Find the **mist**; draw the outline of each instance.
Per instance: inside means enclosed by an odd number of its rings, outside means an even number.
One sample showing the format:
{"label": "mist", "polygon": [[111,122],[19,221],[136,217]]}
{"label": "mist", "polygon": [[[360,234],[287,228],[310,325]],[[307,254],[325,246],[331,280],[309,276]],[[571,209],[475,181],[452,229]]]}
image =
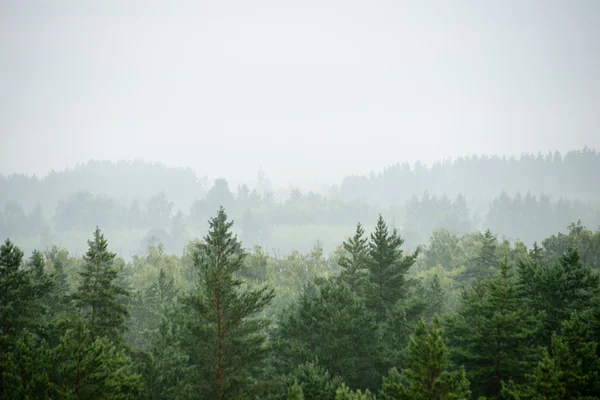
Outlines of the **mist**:
{"label": "mist", "polygon": [[354,400],[597,399],[600,392],[600,13],[600,1],[340,1],[152,1],[5,1],[0,4],[0,365],[0,399],[163,400]]}
{"label": "mist", "polygon": [[201,176],[228,178],[234,186],[252,182],[261,166],[277,187],[299,186],[316,190],[352,174],[367,174],[398,162],[431,162],[473,154],[519,154],[600,147],[600,104],[600,54],[595,50],[600,38],[600,5],[594,1],[509,1],[492,4],[473,1],[443,2],[391,2],[321,1],[286,2],[262,1],[251,2],[235,1],[211,2],[78,2],[3,2],[0,23],[1,131],[0,172],[43,175],[92,160],[114,160],[142,158],[171,166],[190,167]]}

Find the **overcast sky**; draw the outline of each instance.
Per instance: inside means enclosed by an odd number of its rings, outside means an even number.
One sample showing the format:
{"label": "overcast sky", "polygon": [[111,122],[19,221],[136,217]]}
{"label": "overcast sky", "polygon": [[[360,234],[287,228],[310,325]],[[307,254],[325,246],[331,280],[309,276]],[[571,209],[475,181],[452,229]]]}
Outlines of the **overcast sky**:
{"label": "overcast sky", "polygon": [[261,165],[275,185],[335,182],[347,174],[369,172],[397,162],[421,160],[425,162],[472,153],[514,153],[579,149],[586,145],[600,151],[600,0],[432,1],[268,0],[170,1],[1,1],[0,9],[0,173],[26,172],[40,175],[93,159],[145,159],[193,168],[200,176],[227,177],[231,182],[254,181]]}

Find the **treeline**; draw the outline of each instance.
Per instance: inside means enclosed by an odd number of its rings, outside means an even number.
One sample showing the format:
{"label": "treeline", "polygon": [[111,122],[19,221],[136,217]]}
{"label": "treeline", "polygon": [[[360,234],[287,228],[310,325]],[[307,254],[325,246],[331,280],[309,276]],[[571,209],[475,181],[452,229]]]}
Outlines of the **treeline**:
{"label": "treeline", "polygon": [[369,203],[387,206],[391,204],[405,202],[415,193],[422,193],[427,190],[433,195],[447,194],[453,197],[460,193],[470,197],[490,199],[497,196],[499,190],[505,190],[511,197],[518,193],[544,193],[555,198],[564,197],[585,200],[600,200],[600,187],[596,184],[597,172],[600,168],[600,153],[586,147],[579,151],[571,151],[564,154],[558,152],[545,154],[523,154],[520,158],[493,156],[471,156],[435,163],[429,168],[418,162],[412,167],[407,163],[395,165],[387,168],[379,174],[372,173],[368,176],[347,176],[340,185],[331,188],[330,193],[343,199],[363,198]]}
{"label": "treeline", "polygon": [[[597,185],[596,171],[600,170],[600,156],[597,151],[586,148],[580,150],[542,155],[524,154],[520,158],[478,155],[435,163],[429,168],[418,162],[411,166],[407,163],[394,165],[384,169],[381,173],[372,173],[367,176],[348,176],[338,185],[331,185],[326,197],[348,200],[361,199],[374,206],[387,207],[407,202],[415,193],[420,194],[427,191],[432,195],[440,196],[446,194],[452,198],[462,193],[467,199],[478,198],[488,201],[497,196],[502,189],[511,197],[519,193],[545,194],[557,199],[561,197],[589,201],[600,201],[600,190]],[[46,214],[53,212],[58,202],[77,192],[89,192],[128,203],[134,200],[146,200],[163,190],[177,209],[188,210],[194,200],[204,198],[209,188],[208,180],[199,176],[189,168],[171,168],[162,164],[138,160],[117,162],[94,161],[61,171],[52,171],[46,176],[40,177],[15,174],[7,176],[0,174],[0,205],[4,206],[8,201],[16,201],[28,212],[39,202]],[[259,171],[254,189],[262,196],[266,190],[273,190],[271,183],[263,172]]]}
{"label": "treeline", "polygon": [[367,399],[595,399],[600,391],[600,275],[600,235],[575,222],[567,234],[552,235],[529,248],[519,241],[513,245],[488,231],[459,235],[443,230],[436,231],[428,245],[413,252],[405,251],[403,238],[379,216],[370,234],[361,225],[329,258],[318,245],[308,254],[293,252],[282,258],[269,255],[258,247],[248,254],[232,231],[233,224],[222,208],[211,220],[205,238],[188,243],[182,257],[165,254],[161,245],[127,263],[113,254],[103,233],[97,228],[82,259],[56,247],[24,259],[21,251],[8,239],[0,248],[0,387],[2,398],[145,399],[309,399],[320,400]]}
{"label": "treeline", "polygon": [[12,200],[22,205],[25,210],[31,210],[38,202],[46,213],[53,212],[58,202],[70,195],[80,192],[87,192],[98,194],[125,202],[130,202],[137,199],[148,199],[159,191],[168,189],[168,197],[181,208],[189,208],[193,199],[203,197],[206,192],[207,181],[199,177],[190,168],[178,168],[168,167],[164,164],[148,162],[143,160],[113,162],[107,161],[93,161],[60,171],[51,171],[45,177],[29,176],[24,174],[0,175],[0,204],[3,205]]}
{"label": "treeline", "polygon": [[[531,246],[536,239],[564,229],[571,221],[581,220],[585,225],[595,228],[600,226],[600,206],[580,201],[561,198],[553,200],[547,195],[535,196],[528,192],[523,197],[520,193],[512,197],[503,192],[488,205],[469,204],[465,196],[460,194],[453,198],[444,195],[438,196],[425,192],[418,198],[415,194],[405,203],[385,208],[371,205],[360,200],[345,201],[314,193],[304,193],[295,189],[287,200],[279,203],[270,190],[261,193],[244,185],[234,194],[225,180],[219,178],[202,199],[196,199],[184,214],[162,191],[143,201],[135,200],[128,204],[113,198],[88,192],[78,192],[58,202],[53,217],[46,218],[40,205],[36,205],[28,215],[19,203],[9,201],[0,212],[0,234],[9,237],[40,237],[40,246],[53,245],[54,233],[87,232],[100,220],[107,231],[124,230],[137,230],[138,241],[144,248],[149,239],[154,238],[162,242],[168,252],[179,252],[193,232],[204,231],[212,210],[222,205],[231,211],[232,218],[238,221],[242,240],[250,247],[259,244],[271,250],[274,229],[285,227],[300,229],[311,226],[346,227],[353,225],[356,220],[373,220],[381,213],[395,227],[402,227],[409,249],[425,243],[435,229],[444,228],[456,234],[464,234],[476,229],[490,229],[513,242],[520,240]],[[276,245],[290,252],[298,243],[280,243]]]}

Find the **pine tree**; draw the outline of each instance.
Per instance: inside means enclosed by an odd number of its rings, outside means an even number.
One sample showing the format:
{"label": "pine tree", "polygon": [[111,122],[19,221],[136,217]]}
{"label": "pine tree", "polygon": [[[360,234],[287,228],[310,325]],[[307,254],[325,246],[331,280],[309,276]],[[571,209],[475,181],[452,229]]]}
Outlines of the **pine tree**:
{"label": "pine tree", "polygon": [[541,262],[543,257],[543,250],[538,244],[536,240],[533,245],[532,249],[529,251],[529,255],[533,261],[537,262]]}
{"label": "pine tree", "polygon": [[569,249],[566,254],[560,257],[559,263],[554,265],[541,265],[535,262],[521,261],[518,267],[522,301],[526,306],[544,315],[543,320],[543,327],[540,333],[540,338],[546,345],[550,345],[550,338],[553,332],[559,331],[562,321],[568,320],[573,312],[581,312],[593,308],[600,297],[600,276],[589,267],[582,264],[577,251],[573,249]]}
{"label": "pine tree", "polygon": [[82,280],[74,296],[76,306],[81,310],[90,333],[90,341],[105,336],[117,343],[121,341],[122,334],[125,330],[124,325],[129,313],[122,300],[129,293],[118,284],[118,270],[114,264],[115,254],[108,251],[108,244],[99,228],[95,229],[93,240],[88,241],[89,249],[83,258],[85,262],[83,269],[80,273]]}
{"label": "pine tree", "polygon": [[358,292],[362,285],[368,273],[369,251],[367,243],[368,239],[364,236],[364,230],[359,222],[357,225],[354,237],[350,237],[347,241],[343,242],[343,248],[347,251],[348,255],[342,256],[338,263],[342,269],[342,271],[339,276],[340,280],[345,281],[354,292]]}
{"label": "pine tree", "polygon": [[64,333],[58,346],[52,350],[53,367],[50,378],[61,394],[56,398],[75,399],[107,399],[134,399],[140,388],[140,376],[133,371],[133,365],[122,349],[117,348],[107,337],[97,337],[91,340],[95,335],[88,328],[83,320],[77,318],[62,324]]}
{"label": "pine tree", "polygon": [[590,312],[580,316],[575,312],[570,319],[562,323],[560,334],[554,333],[551,340],[550,351],[546,351],[544,357],[532,374],[526,384],[517,385],[513,382],[507,385],[503,393],[506,397],[525,400],[552,399],[563,399],[567,400],[584,399],[596,399],[600,389],[600,359],[597,354],[598,343],[593,331]]}
{"label": "pine tree", "polygon": [[405,275],[414,263],[418,255],[418,250],[409,256],[404,256],[401,247],[404,242],[395,229],[389,234],[388,227],[380,214],[376,225],[375,232],[371,234],[371,240],[369,244],[369,274],[370,285],[368,295],[370,307],[377,313],[379,321],[384,320],[386,312],[392,308],[398,301],[406,295]]}
{"label": "pine tree", "polygon": [[273,291],[265,287],[248,291],[241,291],[242,280],[236,278],[236,273],[243,268],[245,253],[236,237],[231,232],[232,222],[228,222],[226,212],[221,207],[217,215],[209,221],[210,229],[204,244],[200,244],[195,255],[195,265],[199,270],[201,281],[195,293],[186,297],[185,301],[193,317],[190,323],[190,334],[186,341],[193,362],[197,365],[199,390],[212,398],[227,399],[248,391],[248,379],[261,364],[266,355],[265,336],[261,331],[268,326],[269,320],[251,317],[268,305],[274,296]]}
{"label": "pine tree", "polygon": [[434,315],[443,313],[445,305],[445,300],[446,296],[440,282],[439,278],[437,274],[435,274],[429,287],[425,291],[427,308],[425,311],[424,316],[428,319],[432,318]]}
{"label": "pine tree", "polygon": [[295,364],[318,359],[320,364],[335,376],[339,376],[352,387],[372,387],[378,384],[379,378],[376,368],[379,357],[379,330],[372,313],[367,310],[362,299],[352,292],[346,283],[337,283],[328,281],[318,286],[317,294],[303,293],[298,301],[289,308],[279,321],[278,338],[282,341],[280,357],[288,363]]}
{"label": "pine tree", "polygon": [[448,359],[448,352],[443,338],[439,319],[435,317],[428,327],[422,318],[416,326],[415,335],[411,337],[407,350],[408,368],[403,371],[402,379],[404,383],[399,391],[399,399],[407,400],[448,399],[468,399],[470,395],[469,384],[463,368],[456,372],[450,372],[450,363]]}
{"label": "pine tree", "polygon": [[493,280],[479,282],[472,288],[463,292],[459,312],[448,320],[450,341],[454,361],[465,366],[474,392],[479,395],[494,397],[500,396],[502,384],[513,380],[518,383],[522,383],[527,372],[531,370],[539,359],[539,353],[532,343],[540,322],[526,310],[522,308],[517,284],[508,265],[505,261],[501,266],[499,276]]}
{"label": "pine tree", "polygon": [[337,388],[336,382],[332,380],[328,371],[317,364],[311,362],[298,365],[290,377],[301,387],[305,399],[318,400],[334,400]]}
{"label": "pine tree", "polygon": [[471,264],[464,274],[466,279],[468,280],[489,278],[495,276],[497,272],[499,264],[500,264],[496,253],[497,245],[497,237],[488,229],[483,234],[479,233],[479,242],[482,244],[477,257],[469,263]]}
{"label": "pine tree", "polygon": [[6,357],[2,370],[2,375],[0,389],[0,397],[4,399],[42,399],[59,398],[59,393],[56,392],[55,388],[50,379],[50,372],[54,368],[52,355],[48,345],[45,340],[40,340],[38,336],[25,329],[19,336],[10,352],[5,355]]}
{"label": "pine tree", "polygon": [[7,358],[14,349],[21,334],[26,329],[30,329],[32,333],[38,331],[43,321],[45,308],[41,301],[52,287],[46,283],[42,285],[35,282],[35,278],[32,270],[21,268],[23,257],[22,251],[7,239],[0,249],[0,388],[7,387],[3,382],[5,372],[10,364]]}

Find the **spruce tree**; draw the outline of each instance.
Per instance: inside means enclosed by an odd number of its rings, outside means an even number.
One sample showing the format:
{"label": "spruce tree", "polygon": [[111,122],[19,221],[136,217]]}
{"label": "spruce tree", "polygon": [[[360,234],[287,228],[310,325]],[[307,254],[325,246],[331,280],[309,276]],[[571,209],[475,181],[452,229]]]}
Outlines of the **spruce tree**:
{"label": "spruce tree", "polygon": [[368,293],[369,305],[377,314],[379,321],[384,321],[386,313],[402,298],[406,295],[406,287],[405,276],[409,269],[414,263],[418,255],[418,250],[409,256],[404,256],[401,247],[404,241],[394,228],[391,234],[381,215],[379,215],[375,230],[371,235],[371,240],[369,244],[369,277],[370,283]]}
{"label": "spruce tree", "polygon": [[468,280],[489,278],[495,276],[497,272],[499,264],[500,264],[496,253],[497,243],[497,238],[488,228],[483,234],[479,233],[479,241],[481,245],[477,257],[471,261],[469,268],[465,272],[465,278]]}
{"label": "spruce tree", "polygon": [[237,278],[237,274],[244,266],[244,258],[246,254],[242,249],[241,244],[231,231],[233,223],[228,221],[224,209],[220,208],[217,215],[209,221],[209,233],[204,237],[205,244],[199,244],[195,256],[194,263],[199,272],[201,280],[196,292],[186,297],[185,302],[189,308],[192,319],[189,324],[189,335],[186,342],[192,361],[197,367],[198,377],[196,389],[201,391],[211,398],[228,399],[249,391],[249,379],[261,365],[266,355],[265,336],[262,332],[269,324],[269,320],[252,317],[269,304],[274,296],[273,291],[265,287],[246,291],[242,290],[243,281]]}
{"label": "spruce tree", "polygon": [[121,341],[123,332],[125,331],[124,324],[129,314],[127,308],[123,303],[123,298],[128,295],[127,291],[118,284],[118,270],[113,263],[116,255],[108,250],[108,243],[98,227],[94,231],[94,239],[88,241],[89,249],[83,257],[85,264],[80,274],[82,280],[74,296],[76,306],[79,308],[89,329],[91,341],[105,336],[117,343]]}
{"label": "spruce tree", "polygon": [[543,327],[540,333],[540,338],[546,346],[550,344],[550,338],[553,332],[558,332],[561,326],[562,321],[568,320],[573,312],[582,312],[594,308],[600,298],[600,276],[589,267],[581,263],[577,250],[569,249],[565,254],[561,256],[558,263],[554,265],[546,265],[528,261],[521,261],[518,266],[520,288],[522,300],[528,308],[543,314]]}
{"label": "spruce tree", "polygon": [[463,367],[456,372],[451,372],[446,345],[443,338],[439,319],[435,316],[431,323],[427,326],[422,318],[417,325],[414,334],[410,340],[407,351],[407,362],[408,368],[404,370],[401,379],[402,384],[398,391],[398,400],[418,400],[437,399],[441,400],[454,399],[468,399],[470,395],[469,384]]}
{"label": "spruce tree", "polygon": [[494,398],[500,396],[503,384],[513,380],[518,383],[522,383],[526,375],[535,365],[539,359],[539,351],[533,344],[533,339],[539,326],[539,320],[527,310],[523,309],[518,292],[518,286],[508,265],[505,261],[501,266],[499,276],[493,280],[478,282],[471,289],[463,291],[459,312],[448,320],[448,335],[454,361],[466,367],[474,393]]}
{"label": "spruce tree", "polygon": [[86,323],[80,317],[61,324],[64,332],[59,344],[52,351],[53,368],[51,372],[51,379],[60,394],[56,398],[75,399],[107,399],[131,399],[135,398],[140,389],[140,376],[134,372],[131,360],[125,353],[106,337],[98,337],[91,332]]}
{"label": "spruce tree", "polygon": [[343,243],[343,248],[347,251],[348,255],[342,256],[338,263],[342,269],[342,271],[339,276],[340,280],[348,284],[354,292],[358,292],[367,276],[368,270],[369,255],[368,240],[364,235],[364,230],[360,223],[357,225],[355,235]]}
{"label": "spruce tree", "polygon": [[553,333],[549,350],[545,352],[544,357],[525,384],[520,385],[510,382],[503,392],[506,397],[519,400],[556,399],[574,400],[578,399],[596,399],[600,389],[600,359],[597,353],[598,347],[597,338],[593,335],[592,318],[589,312],[581,315],[574,313],[570,319],[562,323],[560,334]]}

